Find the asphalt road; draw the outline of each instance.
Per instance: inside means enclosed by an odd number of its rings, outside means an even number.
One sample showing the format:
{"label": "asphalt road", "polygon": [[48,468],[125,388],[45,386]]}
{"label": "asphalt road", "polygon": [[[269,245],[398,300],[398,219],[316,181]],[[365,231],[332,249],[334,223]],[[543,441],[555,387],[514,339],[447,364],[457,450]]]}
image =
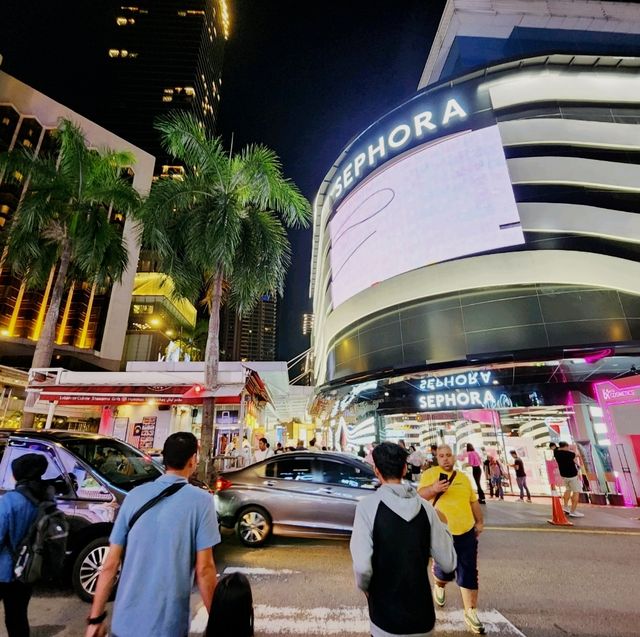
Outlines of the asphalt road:
{"label": "asphalt road", "polygon": [[[638,578],[640,571],[640,534],[544,528],[528,529],[515,528],[507,530],[486,530],[480,540],[480,608],[489,624],[491,634],[518,635],[529,637],[637,637],[640,633]],[[231,535],[225,535],[223,543],[216,551],[216,561],[220,572],[233,568],[245,569],[252,583],[258,637],[286,634],[313,637],[324,635],[367,636],[364,598],[354,587],[347,541],[275,538],[262,549],[247,550]],[[33,637],[78,637],[83,635],[84,621],[89,608],[68,590],[42,588],[37,591],[30,608]],[[446,637],[465,634],[460,618],[461,598],[455,587],[449,587],[447,607],[441,617],[437,634]],[[194,594],[194,637],[206,619]]]}

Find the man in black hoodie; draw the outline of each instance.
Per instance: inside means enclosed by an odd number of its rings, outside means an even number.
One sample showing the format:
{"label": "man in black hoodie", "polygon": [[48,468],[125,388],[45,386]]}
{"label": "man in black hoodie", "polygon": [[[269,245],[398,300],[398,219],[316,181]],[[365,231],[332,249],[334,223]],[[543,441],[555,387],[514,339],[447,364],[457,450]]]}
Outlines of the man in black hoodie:
{"label": "man in black hoodie", "polygon": [[26,637],[30,634],[27,611],[33,587],[16,580],[13,570],[14,564],[13,553],[26,535],[37,515],[37,507],[25,493],[29,494],[33,499],[39,502],[49,499],[46,484],[41,479],[47,469],[47,460],[42,454],[28,453],[15,459],[11,465],[16,484],[15,490],[7,493],[0,499],[0,537],[2,542],[0,550],[0,598],[4,601],[5,623],[9,637]]}
{"label": "man in black hoodie", "polygon": [[350,545],[356,582],[367,597],[371,624],[370,630],[373,637],[426,637],[435,625],[435,611],[429,583],[427,566],[430,555],[439,563],[446,562],[447,568],[455,570],[456,558],[451,535],[431,505],[420,497],[411,485],[402,481],[407,461],[407,452],[397,444],[385,442],[376,446],[373,451],[374,470],[381,483],[379,490],[358,502]]}

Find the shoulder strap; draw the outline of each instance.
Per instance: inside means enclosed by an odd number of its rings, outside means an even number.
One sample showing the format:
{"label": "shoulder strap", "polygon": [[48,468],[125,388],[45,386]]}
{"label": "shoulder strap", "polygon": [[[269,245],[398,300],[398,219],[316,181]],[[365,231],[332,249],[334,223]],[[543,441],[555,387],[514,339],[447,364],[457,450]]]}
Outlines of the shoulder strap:
{"label": "shoulder strap", "polygon": [[188,483],[184,482],[180,482],[172,484],[150,500],[139,509],[132,517],[129,524],[128,533],[134,525],[143,514],[154,506],[163,499],[174,494],[184,487]]}
{"label": "shoulder strap", "polygon": [[[457,474],[457,470],[456,472],[455,469],[447,481],[449,485],[451,485]],[[440,492],[442,493],[438,493],[433,501],[432,505],[435,507],[436,504],[442,495],[444,495],[444,492]]]}

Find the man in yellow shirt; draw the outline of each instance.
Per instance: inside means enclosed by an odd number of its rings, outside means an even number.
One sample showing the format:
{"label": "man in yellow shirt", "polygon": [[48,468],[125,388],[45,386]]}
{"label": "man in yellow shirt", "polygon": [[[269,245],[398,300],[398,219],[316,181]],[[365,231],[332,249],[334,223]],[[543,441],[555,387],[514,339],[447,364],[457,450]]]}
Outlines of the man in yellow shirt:
{"label": "man in yellow shirt", "polygon": [[477,557],[478,543],[477,538],[483,529],[483,514],[476,494],[467,476],[463,473],[454,471],[455,458],[449,445],[440,445],[437,450],[437,465],[423,472],[417,492],[426,500],[430,500],[438,512],[446,517],[449,530],[453,537],[457,558],[457,567],[455,572],[451,573],[444,572],[435,561],[433,567],[435,583],[433,592],[436,604],[441,607],[445,605],[445,585],[455,579],[460,588],[464,605],[464,619],[469,629],[476,634],[485,634],[485,628],[477,615],[478,583]]}

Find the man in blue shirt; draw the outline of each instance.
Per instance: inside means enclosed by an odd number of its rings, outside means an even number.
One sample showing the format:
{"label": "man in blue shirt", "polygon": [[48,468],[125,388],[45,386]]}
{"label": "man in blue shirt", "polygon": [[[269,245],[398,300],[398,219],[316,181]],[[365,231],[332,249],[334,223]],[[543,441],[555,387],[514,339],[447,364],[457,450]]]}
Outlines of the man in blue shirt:
{"label": "man in blue shirt", "polygon": [[[190,619],[190,597],[194,575],[206,609],[210,608],[217,576],[212,549],[220,540],[213,497],[208,492],[186,483],[197,467],[197,439],[191,433],[181,432],[169,436],[164,446],[163,455],[167,473],[154,481],[137,487],[128,494],[120,509],[110,539],[110,547],[98,580],[85,637],[99,637],[106,635],[105,608],[126,550],[113,611],[111,637],[186,637],[189,631]],[[169,486],[180,482],[186,484],[183,488],[160,501],[142,515],[129,532],[130,522],[137,511]]]}
{"label": "man in blue shirt", "polygon": [[0,598],[4,602],[5,623],[9,637],[28,637],[30,630],[27,611],[33,587],[16,580],[14,573],[14,553],[27,534],[37,515],[37,507],[23,492],[28,492],[37,502],[48,499],[46,485],[41,479],[47,469],[47,459],[42,455],[28,452],[12,461],[12,472],[16,482],[16,490],[6,493],[0,500]]}

